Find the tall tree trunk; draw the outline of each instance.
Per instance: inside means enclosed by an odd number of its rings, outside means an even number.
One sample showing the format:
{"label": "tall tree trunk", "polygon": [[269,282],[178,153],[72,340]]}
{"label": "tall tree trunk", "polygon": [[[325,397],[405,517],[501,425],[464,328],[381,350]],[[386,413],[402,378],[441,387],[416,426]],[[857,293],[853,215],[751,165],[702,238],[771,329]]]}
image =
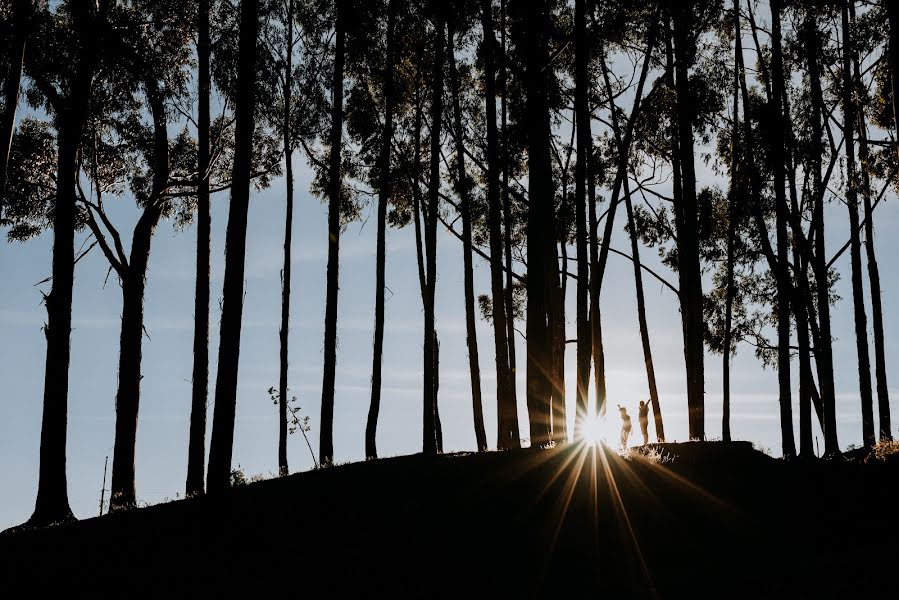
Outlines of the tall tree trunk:
{"label": "tall tree trunk", "polygon": [[628,179],[623,180],[625,201],[631,245],[632,260],[634,271],[635,285],[639,326],[647,379],[649,394],[654,416],[654,423],[658,442],[663,443],[665,439],[664,427],[660,405],[651,346],[646,315],[646,311],[642,275],[642,268],[639,254],[639,250]]}
{"label": "tall tree trunk", "polygon": [[876,387],[878,402],[879,424],[879,440],[892,440],[890,406],[888,380],[885,353],[885,339],[883,317],[882,297],[879,268],[874,245],[873,214],[869,176],[865,168],[868,160],[867,137],[864,124],[860,122],[859,141],[859,156],[862,167],[863,198],[865,215],[865,244],[871,292],[872,322],[874,337]]}
{"label": "tall tree trunk", "polygon": [[20,85],[27,37],[30,29],[32,10],[32,0],[14,0],[12,7],[12,38],[7,52],[9,61],[6,71],[6,76],[3,86],[3,109],[0,113],[0,219],[2,217],[8,162],[15,126],[15,121],[19,99]]}
{"label": "tall tree trunk", "polygon": [[[872,193],[869,172],[869,156],[866,120],[863,107],[859,107],[857,118],[858,127],[859,160],[861,167],[861,188],[865,218],[865,245],[871,294],[872,322],[874,340],[876,388],[877,392],[879,424],[879,440],[892,440],[888,381],[886,369],[882,299],[879,268],[874,243],[874,235]],[[861,87],[861,79],[858,52],[852,51],[853,76],[857,86]],[[854,6],[850,5],[853,20],[854,18]]]}
{"label": "tall tree trunk", "polygon": [[790,299],[790,279],[788,253],[787,214],[788,208],[785,191],[785,159],[783,150],[785,141],[784,120],[782,98],[785,90],[781,41],[780,0],[769,0],[772,17],[772,102],[775,112],[770,143],[774,176],[777,260],[776,279],[778,348],[777,353],[779,397],[783,456],[788,457],[796,454],[792,417],[792,403],[790,361],[790,318],[791,314]]}
{"label": "tall tree trunk", "polygon": [[436,233],[439,205],[441,129],[443,113],[443,73],[445,57],[445,25],[442,11],[438,6],[434,24],[434,55],[432,84],[429,194],[425,228],[426,276],[426,290],[424,306],[424,381],[423,398],[424,406],[423,453],[432,454],[440,451],[437,410],[437,354],[434,305],[436,288]]}
{"label": "tall tree trunk", "polygon": [[320,455],[319,464],[326,465],[333,463],[333,423],[335,388],[339,275],[339,248],[342,183],[342,153],[345,41],[345,2],[337,0],[336,7],[334,64],[333,68],[329,165],[328,250],[324,339],[324,357],[321,407]]}
{"label": "tall tree trunk", "polygon": [[851,266],[855,330],[862,416],[863,444],[866,449],[872,447],[875,442],[873,415],[873,402],[870,369],[870,360],[867,339],[867,320],[864,302],[859,227],[857,180],[855,157],[855,146],[853,133],[856,129],[854,81],[852,75],[850,54],[853,42],[848,11],[848,0],[845,0],[842,7],[842,23],[843,45],[842,51],[843,85],[842,97],[844,114],[844,123],[847,188],[847,205],[849,213]]}
{"label": "tall tree trunk", "polygon": [[365,436],[366,458],[377,458],[376,436],[381,396],[385,306],[386,232],[386,215],[391,192],[391,147],[393,135],[393,118],[395,100],[394,81],[395,48],[394,35],[398,0],[391,0],[388,5],[387,26],[385,45],[387,49],[384,78],[385,120],[380,159],[380,173],[378,189],[376,271],[375,310],[371,398]]}
{"label": "tall tree trunk", "polygon": [[210,0],[200,0],[198,8],[198,40],[197,44],[198,66],[198,118],[197,122],[198,144],[197,245],[194,321],[192,395],[186,486],[186,497],[202,494],[204,490],[205,441],[208,400],[209,356],[210,245],[211,226],[209,168],[210,164],[210,107],[211,85],[209,60],[211,48],[209,26]]}
{"label": "tall tree trunk", "polygon": [[134,231],[130,256],[122,282],[122,307],[118,372],[118,386],[116,401],[115,439],[110,496],[110,511],[136,507],[135,476],[135,455],[140,395],[142,348],[142,341],[144,329],[144,303],[147,271],[153,233],[160,217],[159,206],[148,206],[142,214]]}
{"label": "tall tree trunk", "polygon": [[235,152],[232,173],[231,199],[226,237],[224,283],[214,410],[206,489],[210,492],[222,492],[230,486],[230,479],[237,394],[237,388],[243,301],[245,260],[255,106],[255,64],[258,21],[258,0],[242,0],[240,8],[240,21],[237,93],[235,112]]}
{"label": "tall tree trunk", "polygon": [[[74,519],[67,496],[66,461],[67,417],[74,262],[75,187],[77,176],[77,154],[83,129],[85,101],[75,96],[75,105],[58,116],[59,121],[57,142],[58,146],[57,188],[53,225],[54,232],[53,243],[52,289],[45,299],[48,316],[45,332],[47,344],[40,451],[38,490],[35,509],[29,523],[39,525]],[[87,92],[90,86],[82,86],[82,91]]]}
{"label": "tall tree trunk", "polygon": [[[734,289],[735,245],[737,214],[737,199],[739,195],[738,179],[739,151],[739,88],[740,74],[735,67],[734,80],[731,143],[730,186],[728,201],[728,218],[726,268],[725,327],[722,360],[723,401],[722,406],[722,441],[731,442],[730,417],[730,402],[731,398],[730,371],[732,352],[732,330]],[[739,12],[739,0],[734,0],[733,9],[735,44],[735,66],[738,62],[737,54],[742,47],[738,38],[742,35]]]}
{"label": "tall tree trunk", "polygon": [[460,91],[460,81],[455,59],[454,40],[455,32],[451,21],[448,30],[448,61],[450,69],[457,164],[458,173],[456,182],[457,192],[460,199],[463,234],[464,299],[466,316],[466,342],[468,350],[472,397],[474,426],[478,451],[486,450],[487,446],[483,415],[480,371],[476,327],[476,312],[474,298],[471,201],[471,183],[465,169],[464,131],[459,97]]}
{"label": "tall tree trunk", "polygon": [[289,330],[291,282],[291,257],[293,218],[294,187],[292,161],[293,151],[293,142],[291,134],[292,108],[292,88],[293,30],[293,0],[288,0],[286,17],[284,24],[287,30],[285,76],[283,88],[283,96],[284,108],[282,124],[283,151],[285,159],[285,228],[283,254],[281,322],[279,333],[280,350],[279,355],[279,432],[278,455],[279,475],[284,476],[289,474],[287,451],[289,391],[288,386]]}
{"label": "tall tree trunk", "polygon": [[161,216],[165,200],[163,196],[167,187],[169,178],[169,143],[163,94],[155,80],[150,80],[144,85],[153,123],[154,145],[152,194],[133,231],[131,251],[127,265],[121,265],[123,301],[120,338],[120,345],[114,450],[110,502],[110,510],[134,508],[136,504],[135,481],[135,453],[140,397],[142,349],[142,338],[144,330],[144,302],[147,272],[153,234]]}
{"label": "tall tree trunk", "polygon": [[503,244],[506,273],[505,302],[509,372],[509,398],[503,409],[498,438],[498,447],[501,440],[505,440],[503,448],[519,448],[521,437],[518,416],[516,369],[515,326],[514,300],[513,296],[514,282],[512,274],[512,232],[513,226],[509,188],[509,163],[507,119],[507,96],[508,90],[506,61],[506,0],[500,0],[501,46],[500,76],[501,98],[502,156],[502,200],[504,228],[503,233]]}
{"label": "tall tree trunk", "polygon": [[34,511],[29,520],[29,524],[40,525],[75,519],[68,502],[66,472],[66,450],[71,326],[74,273],[74,242],[76,183],[78,175],[78,155],[87,113],[93,78],[97,65],[101,42],[99,38],[99,21],[105,20],[109,2],[102,1],[93,15],[87,5],[76,5],[72,20],[81,37],[81,48],[67,94],[54,109],[58,127],[57,148],[56,202],[53,218],[52,289],[45,299],[48,317],[45,333],[47,341],[39,464],[38,488]]}
{"label": "tall tree trunk", "polygon": [[529,414],[531,447],[545,445],[550,439],[551,416],[550,412],[551,380],[549,373],[551,366],[551,340],[547,325],[548,311],[546,289],[548,285],[547,244],[547,229],[554,226],[552,206],[553,199],[550,151],[551,129],[548,101],[550,72],[548,42],[550,26],[550,8],[546,1],[533,1],[523,8],[520,17],[520,42],[523,47],[526,103],[525,124],[528,151],[529,195],[527,241],[528,270],[527,277],[527,403]]}
{"label": "tall tree trunk", "polygon": [[[891,82],[891,89],[893,101],[893,108],[894,126],[896,134],[896,138],[899,139],[899,104],[895,100],[899,95],[899,6],[896,2],[886,1],[889,25],[889,40],[888,44],[890,76]],[[899,145],[897,145],[897,153],[899,153]]]}
{"label": "tall tree trunk", "polygon": [[575,228],[577,267],[576,310],[576,410],[575,435],[581,437],[583,432],[583,422],[588,410],[588,392],[592,350],[590,322],[588,313],[590,293],[589,278],[586,188],[592,185],[592,137],[589,104],[590,79],[588,74],[589,52],[586,31],[586,0],[575,0],[575,120],[577,140],[577,154],[575,168]]}
{"label": "tall tree trunk", "polygon": [[689,433],[690,439],[704,439],[704,344],[703,340],[704,318],[702,311],[703,300],[698,238],[696,180],[694,167],[693,106],[688,100],[691,96],[688,77],[689,66],[694,62],[695,44],[692,40],[693,3],[687,6],[681,5],[673,10],[675,75],[676,80],[675,87],[677,98],[677,135],[681,180],[681,199],[675,206],[676,213],[680,213],[678,232],[678,267],[680,282],[681,310],[685,326],[685,355],[689,357],[687,362]]}
{"label": "tall tree trunk", "polygon": [[821,178],[821,163],[824,150],[822,141],[824,106],[819,70],[819,36],[813,12],[809,12],[804,25],[811,96],[811,120],[812,130],[810,155],[813,198],[813,209],[812,224],[814,239],[814,256],[813,269],[816,285],[819,332],[815,355],[824,414],[823,432],[825,441],[825,454],[829,456],[840,454],[836,424],[835,393],[830,312],[829,280],[826,253],[824,213],[824,195],[826,191]]}
{"label": "tall tree trunk", "polygon": [[499,197],[498,180],[499,155],[496,110],[496,83],[495,78],[496,42],[491,0],[481,0],[481,16],[484,39],[483,59],[484,63],[485,113],[487,141],[487,194],[489,239],[491,260],[490,265],[491,291],[493,315],[492,323],[494,336],[498,427],[497,449],[511,448],[511,432],[508,427],[507,417],[512,399],[510,394],[511,376],[508,357],[507,317],[503,286],[503,241],[501,228],[502,210]]}

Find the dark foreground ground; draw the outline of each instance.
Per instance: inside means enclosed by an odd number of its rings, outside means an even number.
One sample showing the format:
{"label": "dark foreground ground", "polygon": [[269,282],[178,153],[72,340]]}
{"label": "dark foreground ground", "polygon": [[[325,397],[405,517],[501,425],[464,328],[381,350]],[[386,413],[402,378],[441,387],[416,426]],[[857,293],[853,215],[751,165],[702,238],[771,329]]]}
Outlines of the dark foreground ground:
{"label": "dark foreground ground", "polygon": [[661,447],[675,461],[659,463],[637,457],[626,460],[609,451],[579,447],[472,455],[410,456],[347,465],[238,487],[222,497],[180,501],[49,529],[0,534],[0,587],[56,588],[126,596],[203,594],[219,591],[282,589],[291,597],[481,597],[506,598],[534,597],[791,598],[895,598],[899,592],[899,467],[892,465],[774,460],[751,449],[750,444],[694,443]]}

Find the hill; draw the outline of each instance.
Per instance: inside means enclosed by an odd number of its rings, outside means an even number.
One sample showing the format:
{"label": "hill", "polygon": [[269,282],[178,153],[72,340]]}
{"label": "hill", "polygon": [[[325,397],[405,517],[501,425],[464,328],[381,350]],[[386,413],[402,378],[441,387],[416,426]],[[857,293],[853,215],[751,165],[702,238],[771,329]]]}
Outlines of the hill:
{"label": "hill", "polygon": [[25,584],[33,590],[65,583],[71,589],[99,591],[114,582],[125,582],[132,591],[157,590],[163,594],[287,586],[291,594],[442,597],[564,597],[572,593],[618,597],[856,597],[895,589],[894,569],[899,521],[896,516],[899,469],[894,465],[774,460],[743,443],[711,443],[652,445],[647,458],[634,451],[626,459],[609,450],[576,446],[466,455],[408,456],[344,465],[236,487],[221,496],[178,501],[42,530],[9,532],[0,537],[3,578],[7,585]]}

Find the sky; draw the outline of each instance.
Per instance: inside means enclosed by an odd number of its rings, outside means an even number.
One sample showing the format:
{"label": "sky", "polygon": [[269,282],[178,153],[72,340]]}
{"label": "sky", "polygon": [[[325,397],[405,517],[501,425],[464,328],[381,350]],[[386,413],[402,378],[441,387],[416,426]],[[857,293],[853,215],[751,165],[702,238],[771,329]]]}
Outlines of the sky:
{"label": "sky", "polygon": [[[136,454],[136,481],[139,504],[152,504],[181,497],[185,485],[191,390],[196,230],[176,230],[170,222],[161,222],[154,238],[147,287],[142,390]],[[0,471],[0,530],[28,519],[36,495],[46,343],[41,329],[47,315],[41,297],[50,285],[38,283],[50,275],[52,232],[26,243],[0,245]],[[77,264],[74,294],[67,451],[70,504],[77,518],[98,514],[106,457],[112,458],[121,289],[97,250]],[[277,384],[284,204],[283,179],[275,179],[270,188],[252,195],[248,227],[246,281],[233,464],[248,476],[277,474],[278,413],[266,391]],[[373,324],[376,222],[373,203],[365,208],[362,221],[349,224],[341,236],[337,379],[334,424],[334,450],[337,463],[362,460],[369,398]],[[386,325],[382,401],[377,443],[381,456],[411,454],[421,449],[422,317],[412,228],[388,230]],[[293,260],[294,272],[290,338],[290,386],[312,427],[308,438],[318,454],[327,240],[327,206],[308,193],[311,171],[297,154]],[[438,233],[437,324],[440,341],[440,410],[446,451],[474,451],[475,444],[465,331],[461,242],[442,228]],[[648,396],[637,318],[632,266],[626,259],[611,254],[602,293],[603,327],[610,405],[624,404],[635,414],[638,401]],[[648,320],[668,441],[687,440],[686,397],[680,318],[675,294],[650,277],[644,278]],[[778,456],[781,452],[776,371],[763,368],[744,343],[732,363],[732,435]],[[839,441],[844,449],[862,442],[848,252],[835,264],[842,276],[835,289],[840,298],[832,309]],[[876,245],[881,269],[888,373],[895,374],[899,363],[899,285],[890,259],[899,254],[899,217],[892,191],[876,211]],[[209,426],[212,420],[228,194],[213,196],[211,356]],[[485,423],[491,448],[496,438],[495,374],[491,325],[477,319]],[[706,353],[706,436],[718,439],[721,429],[721,356]],[[127,248],[138,212],[128,196],[108,200],[111,217],[122,233]],[[829,252],[848,240],[846,207],[835,201],[827,208]],[[312,469],[313,461],[299,431],[287,441],[291,472]],[[524,401],[524,341],[517,337],[519,418],[525,433],[527,417]],[[574,344],[567,344],[566,371],[569,421],[573,418]],[[489,293],[489,267],[475,256],[475,293]],[[676,283],[676,275],[660,264],[653,249],[642,248],[643,262]],[[567,338],[574,338],[575,284],[571,281],[567,301]],[[696,158],[700,186],[718,180],[711,167]],[[621,217],[611,247],[629,251]],[[899,423],[899,383],[890,379],[894,423]],[[798,436],[797,380],[794,360],[794,420]],[[613,413],[605,425],[611,435],[618,426]],[[816,441],[824,446],[815,422]]]}

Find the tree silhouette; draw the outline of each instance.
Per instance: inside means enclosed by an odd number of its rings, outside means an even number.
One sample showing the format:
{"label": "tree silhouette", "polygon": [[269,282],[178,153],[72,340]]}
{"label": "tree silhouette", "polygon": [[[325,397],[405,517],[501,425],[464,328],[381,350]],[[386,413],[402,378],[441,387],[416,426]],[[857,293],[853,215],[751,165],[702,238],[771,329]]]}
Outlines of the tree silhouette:
{"label": "tree silhouette", "polygon": [[240,5],[240,19],[236,101],[235,105],[235,151],[232,174],[232,188],[225,251],[225,270],[214,415],[207,476],[207,491],[220,492],[230,486],[231,460],[233,445],[242,316],[247,220],[249,204],[254,119],[256,98],[255,71],[259,5],[257,0],[243,0]]}

